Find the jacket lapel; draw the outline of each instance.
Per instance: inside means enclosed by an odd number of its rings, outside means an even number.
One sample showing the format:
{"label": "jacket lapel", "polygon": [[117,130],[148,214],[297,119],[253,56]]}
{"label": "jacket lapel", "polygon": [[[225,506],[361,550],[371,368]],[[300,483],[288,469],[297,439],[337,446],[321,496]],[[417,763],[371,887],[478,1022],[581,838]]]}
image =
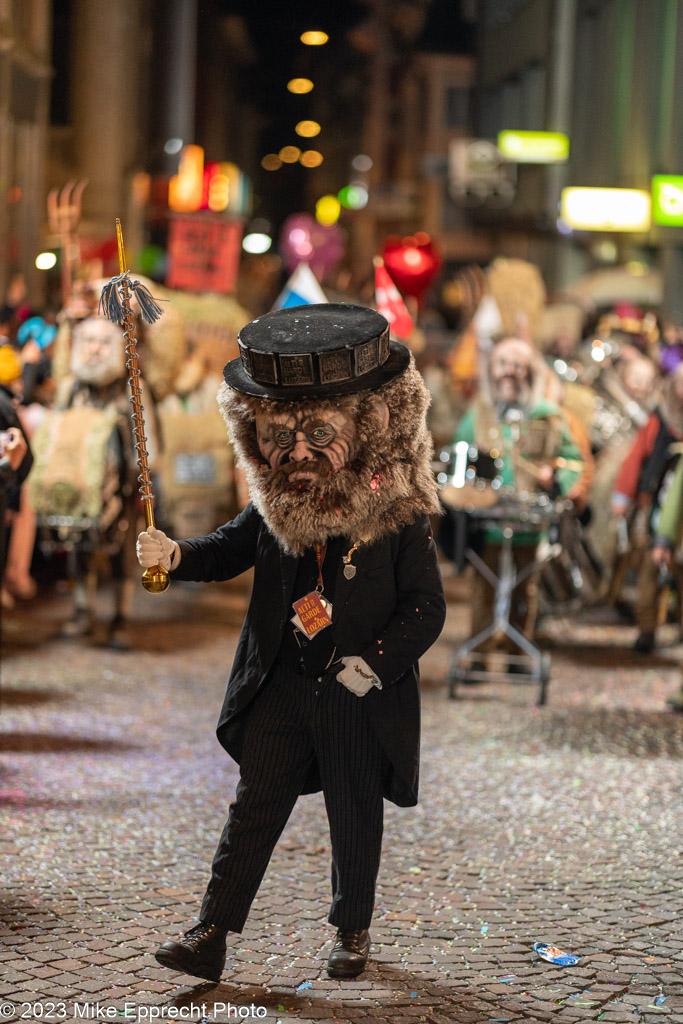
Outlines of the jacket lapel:
{"label": "jacket lapel", "polygon": [[289,555],[279,548],[282,594],[285,617],[285,620],[290,619],[292,612],[291,606],[293,597],[293,591],[297,570],[298,560],[295,556]]}
{"label": "jacket lapel", "polygon": [[356,572],[352,578],[348,579],[343,572],[345,567],[343,561],[339,564],[335,583],[335,594],[333,606],[333,623],[337,622],[352,593],[353,589],[360,577],[360,573],[367,556],[369,545],[362,544],[352,555],[351,564],[356,568]]}

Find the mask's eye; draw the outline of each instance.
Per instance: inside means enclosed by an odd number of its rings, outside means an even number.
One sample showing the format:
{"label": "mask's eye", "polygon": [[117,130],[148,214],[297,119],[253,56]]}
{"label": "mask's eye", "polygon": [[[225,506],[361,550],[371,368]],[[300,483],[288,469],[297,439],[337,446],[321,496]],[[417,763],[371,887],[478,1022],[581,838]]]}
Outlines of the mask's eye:
{"label": "mask's eye", "polygon": [[278,430],[274,434],[274,439],[277,446],[281,448],[287,448],[291,446],[294,435],[292,430]]}
{"label": "mask's eye", "polygon": [[307,431],[307,436],[310,442],[318,447],[323,447],[330,443],[334,437],[334,431],[328,425],[322,424]]}

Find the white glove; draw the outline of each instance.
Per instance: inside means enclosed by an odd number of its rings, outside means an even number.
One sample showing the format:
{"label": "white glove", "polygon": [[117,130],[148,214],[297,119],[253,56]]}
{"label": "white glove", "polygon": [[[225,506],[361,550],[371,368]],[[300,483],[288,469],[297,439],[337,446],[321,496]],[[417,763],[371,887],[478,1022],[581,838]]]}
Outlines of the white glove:
{"label": "white glove", "polygon": [[359,656],[341,657],[341,662],[344,667],[336,673],[338,680],[346,687],[357,696],[362,697],[371,690],[374,686],[382,690],[382,684],[368,664]]}
{"label": "white glove", "polygon": [[167,571],[178,566],[180,559],[180,549],[178,543],[168,538],[162,531],[150,526],[147,531],[139,534],[136,545],[136,554],[141,567],[146,568],[159,565]]}

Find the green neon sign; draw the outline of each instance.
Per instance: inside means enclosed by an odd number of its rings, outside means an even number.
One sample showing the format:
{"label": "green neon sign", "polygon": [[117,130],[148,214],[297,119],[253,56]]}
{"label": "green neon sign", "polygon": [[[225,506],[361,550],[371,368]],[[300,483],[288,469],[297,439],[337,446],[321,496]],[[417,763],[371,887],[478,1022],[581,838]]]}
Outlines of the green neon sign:
{"label": "green neon sign", "polygon": [[674,176],[670,175],[657,175],[652,178],[652,210],[654,222],[660,225],[671,226],[683,226],[683,175]]}
{"label": "green neon sign", "polygon": [[500,132],[498,136],[498,148],[502,155],[512,161],[520,163],[558,163],[567,161],[569,154],[569,138],[566,134],[558,132],[549,132],[514,130],[506,130]]}

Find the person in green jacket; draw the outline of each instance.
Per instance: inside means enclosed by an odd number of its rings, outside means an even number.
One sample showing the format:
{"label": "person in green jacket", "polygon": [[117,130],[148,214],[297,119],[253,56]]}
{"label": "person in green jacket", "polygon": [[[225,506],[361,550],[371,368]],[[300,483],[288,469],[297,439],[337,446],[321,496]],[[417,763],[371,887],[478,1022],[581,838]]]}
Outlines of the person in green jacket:
{"label": "person in green jacket", "polygon": [[[652,552],[654,564],[669,569],[673,562],[681,562],[683,554],[683,459],[679,459],[672,481],[661,508],[661,514],[657,525]],[[672,710],[683,713],[683,678],[679,688],[667,701]]]}
{"label": "person in green jacket", "polygon": [[[533,494],[548,493],[571,498],[575,496],[584,466],[581,454],[558,407],[544,397],[546,369],[532,345],[525,340],[509,337],[498,342],[491,352],[487,374],[479,396],[459,423],[455,443],[462,441],[497,460],[500,486],[514,490],[522,502]],[[531,573],[513,592],[510,619],[512,625],[530,638],[533,634],[536,617],[536,574]],[[471,606],[471,635],[475,636],[493,621],[494,589],[483,576],[475,572],[472,577]],[[534,562],[541,534],[531,529],[516,533],[513,539],[513,555],[516,568],[519,572]],[[483,534],[482,560],[496,573],[498,568],[502,536],[498,529],[486,529]]]}

